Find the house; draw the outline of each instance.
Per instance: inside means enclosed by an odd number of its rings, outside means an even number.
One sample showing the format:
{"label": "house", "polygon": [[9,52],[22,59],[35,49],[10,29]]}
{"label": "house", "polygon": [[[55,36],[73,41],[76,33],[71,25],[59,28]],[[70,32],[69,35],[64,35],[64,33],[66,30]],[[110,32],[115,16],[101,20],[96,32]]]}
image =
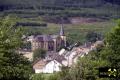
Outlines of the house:
{"label": "house", "polygon": [[67,60],[63,55],[59,55],[59,53],[57,52],[48,52],[46,56],[46,60],[56,60],[64,66],[68,66],[68,64]]}
{"label": "house", "polygon": [[33,65],[33,70],[34,68],[35,73],[52,73],[56,72],[61,71],[62,64],[58,61],[56,60],[39,60],[38,62]]}
{"label": "house", "polygon": [[70,66],[74,64],[75,63],[77,63],[78,58],[81,57],[82,57],[88,54],[90,51],[95,50],[96,50],[96,47],[99,46],[103,46],[104,45],[103,41],[97,41],[93,44],[89,43],[88,44],[84,43],[86,44],[75,48],[74,48],[69,52],[68,53],[67,55],[66,53],[66,57],[68,61],[69,65]]}
{"label": "house", "polygon": [[97,41],[91,46],[91,50],[96,50],[98,46],[99,47],[103,47],[104,46],[104,42],[102,41]]}
{"label": "house", "polygon": [[58,52],[59,55],[63,55],[64,54],[66,50],[64,48],[62,49]]}
{"label": "house", "polygon": [[58,51],[56,50],[63,46],[66,46],[66,37],[64,33],[63,27],[62,25],[59,33],[59,35],[40,35],[34,36],[34,37],[31,43],[32,45],[32,51],[33,51],[39,48],[42,48],[48,51]]}
{"label": "house", "polygon": [[64,56],[66,59],[69,67],[73,64],[73,60],[74,56],[77,56],[78,54],[76,50],[76,48],[73,48],[72,50],[65,53]]}
{"label": "house", "polygon": [[63,55],[60,55],[56,52],[52,51],[48,51],[46,56],[45,59],[39,60],[36,62],[35,63],[33,66],[33,68],[35,71],[35,73],[52,73],[56,72],[61,71],[61,67],[65,66],[69,66],[68,65],[67,61]]}
{"label": "house", "polygon": [[28,36],[26,40],[27,41],[32,42],[34,38],[34,35],[30,35],[32,36]]}
{"label": "house", "polygon": [[88,54],[91,50],[91,46],[90,46],[82,45],[84,46],[74,47],[73,48],[71,51],[67,51],[61,50],[59,53],[64,56],[67,60],[68,65],[69,67],[76,63],[77,63],[77,61],[79,57],[83,57],[83,56]]}

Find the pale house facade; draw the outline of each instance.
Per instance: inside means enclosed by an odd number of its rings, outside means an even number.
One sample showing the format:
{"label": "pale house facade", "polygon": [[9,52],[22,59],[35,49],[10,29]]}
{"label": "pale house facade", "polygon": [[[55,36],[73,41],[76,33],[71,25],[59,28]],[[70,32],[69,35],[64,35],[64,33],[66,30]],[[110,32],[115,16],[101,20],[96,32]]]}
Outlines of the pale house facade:
{"label": "pale house facade", "polygon": [[62,64],[60,63],[56,60],[52,60],[48,61],[44,60],[42,60],[38,61],[35,65],[34,63],[33,68],[36,74],[37,73],[52,73],[56,72],[61,71]]}

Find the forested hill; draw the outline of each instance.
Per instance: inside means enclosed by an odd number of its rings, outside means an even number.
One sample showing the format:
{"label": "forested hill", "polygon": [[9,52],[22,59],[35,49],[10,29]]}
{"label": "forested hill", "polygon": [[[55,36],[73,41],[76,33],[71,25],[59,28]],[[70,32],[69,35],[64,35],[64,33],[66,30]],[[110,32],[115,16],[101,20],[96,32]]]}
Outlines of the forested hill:
{"label": "forested hill", "polygon": [[83,16],[88,17],[103,17],[107,18],[109,17],[116,18],[120,17],[120,9],[119,11],[120,7],[120,1],[118,0],[0,0],[0,11],[5,13],[3,14],[5,15],[1,14],[0,16],[2,16],[6,15],[10,13],[11,14],[15,13],[20,16],[25,17],[35,17],[43,15],[54,16],[59,15],[60,17],[60,15],[69,17],[78,16],[78,17],[80,16],[85,17]]}
{"label": "forested hill", "polygon": [[106,2],[110,2],[111,3],[120,5],[120,0],[105,0]]}
{"label": "forested hill", "polygon": [[20,7],[32,7],[33,5],[38,7],[43,6],[58,6],[71,7],[69,6],[78,7],[92,7],[101,6],[107,3],[118,4],[119,6],[120,2],[119,0],[0,0],[0,4],[1,8],[2,6],[6,7],[10,6],[9,7],[19,6]]}

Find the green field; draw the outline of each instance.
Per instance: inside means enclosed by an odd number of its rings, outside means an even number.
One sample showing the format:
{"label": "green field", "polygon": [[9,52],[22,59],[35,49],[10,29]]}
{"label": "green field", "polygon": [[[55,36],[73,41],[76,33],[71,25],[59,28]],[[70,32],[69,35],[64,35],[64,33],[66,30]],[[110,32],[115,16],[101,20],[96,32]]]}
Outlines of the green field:
{"label": "green field", "polygon": [[[73,24],[64,24],[64,28],[65,34],[66,35],[68,40],[84,42],[86,40],[85,38],[86,34],[90,31],[94,31],[96,32],[104,35],[111,30],[111,28],[115,26],[116,25],[114,21],[107,21],[103,22],[99,22],[89,23]],[[26,27],[28,30],[28,32],[37,32],[43,34],[59,34],[60,26],[61,26],[60,24],[48,23],[47,22],[48,26],[49,27]]]}

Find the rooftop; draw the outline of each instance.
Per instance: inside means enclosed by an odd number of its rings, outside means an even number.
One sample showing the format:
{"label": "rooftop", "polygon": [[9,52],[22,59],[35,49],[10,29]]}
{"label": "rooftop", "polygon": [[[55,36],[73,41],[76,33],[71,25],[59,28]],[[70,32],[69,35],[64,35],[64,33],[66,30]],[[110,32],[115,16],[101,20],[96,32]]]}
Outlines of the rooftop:
{"label": "rooftop", "polygon": [[35,39],[33,40],[38,41],[53,41],[53,38],[49,35],[39,35],[35,36]]}

